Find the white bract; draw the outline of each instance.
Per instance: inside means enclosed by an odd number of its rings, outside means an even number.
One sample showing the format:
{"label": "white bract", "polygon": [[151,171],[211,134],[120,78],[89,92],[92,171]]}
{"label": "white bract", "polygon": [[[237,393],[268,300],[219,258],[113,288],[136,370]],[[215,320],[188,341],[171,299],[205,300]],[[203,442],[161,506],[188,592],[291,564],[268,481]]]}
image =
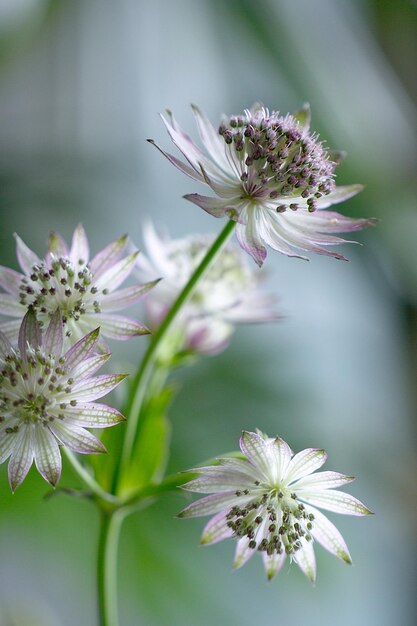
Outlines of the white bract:
{"label": "white bract", "polygon": [[[191,297],[182,309],[176,324],[176,332],[179,337],[181,348],[200,353],[215,353],[225,348],[236,323],[263,322],[277,320],[280,316],[275,305],[275,298],[260,288],[260,276],[249,266],[239,248],[229,245],[220,254],[193,292]],[[180,292],[202,260],[214,240],[212,236],[193,235],[180,239],[171,239],[167,236],[159,236],[153,227],[149,222],[144,229],[144,240],[147,253],[141,255],[136,261],[142,280],[151,280],[157,276],[164,277],[146,299],[146,306],[150,328],[157,328]]]}
{"label": "white bract", "polygon": [[328,246],[346,242],[331,233],[356,231],[373,224],[373,220],[348,218],[338,213],[321,210],[351,197],[361,191],[361,185],[335,187],[334,174],[337,163],[342,159],[342,153],[328,150],[315,134],[309,133],[310,115],[308,106],[293,115],[280,116],[278,112],[269,110],[257,104],[250,110],[245,110],[244,114],[224,119],[217,132],[204,113],[193,105],[193,110],[202,142],[208,154],[203,153],[178,124],[170,111],[167,118],[162,117],[171,139],[186,159],[186,163],[156,146],[172,164],[194,180],[207,184],[218,197],[209,197],[193,193],[184,197],[216,217],[229,217],[237,222],[236,232],[239,243],[261,267],[266,257],[266,245],[288,256],[300,256],[298,249],[343,259],[341,254],[328,250]]}
{"label": "white bract", "polygon": [[198,473],[199,477],[185,484],[183,488],[194,492],[210,494],[188,506],[180,513],[180,517],[195,517],[214,514],[203,531],[201,543],[212,544],[229,537],[235,537],[237,541],[234,567],[238,568],[245,564],[257,551],[261,553],[268,578],[274,577],[282,567],[287,556],[296,563],[308,578],[314,583],[316,576],[316,565],[313,543],[317,541],[330,552],[347,563],[351,563],[351,558],[343,537],[337,529],[316,507],[343,514],[363,516],[371,513],[357,498],[334,489],[350,482],[354,479],[336,472],[328,471],[313,473],[323,465],[327,457],[325,450],[309,448],[294,455],[286,442],[279,438],[269,438],[259,433],[243,432],[239,446],[245,458],[218,458],[218,465],[196,468],[189,471]]}
{"label": "white bract", "polygon": [[99,334],[98,328],[88,334],[64,353],[63,348],[63,324],[59,309],[53,316],[44,335],[33,311],[30,307],[22,322],[19,334],[18,348],[14,348],[4,334],[0,332],[0,464],[10,458],[8,468],[9,482],[13,491],[22,483],[34,461],[39,472],[52,486],[58,482],[61,472],[61,457],[59,447],[65,446],[78,453],[100,453],[106,451],[102,443],[85,428],[105,428],[123,421],[124,417],[116,409],[93,401],[108,393],[124,379],[125,375],[93,375],[108,359],[110,354],[94,354]]}
{"label": "white bract", "polygon": [[[14,343],[17,339],[21,320],[31,305],[41,326],[47,323],[59,306],[65,326],[65,345],[69,346],[90,331],[100,326],[100,337],[124,340],[150,332],[145,326],[133,319],[113,313],[136,303],[156,282],[117,289],[132,272],[138,251],[124,256],[128,241],[126,236],[121,237],[108,245],[90,260],[88,239],[82,226],[78,225],[74,232],[70,249],[58,233],[51,233],[47,255],[42,260],[16,235],[17,255],[23,274],[0,265],[0,285],[7,293],[1,293],[0,313],[17,319],[0,323],[0,330]],[[106,346],[100,338],[102,350]]]}

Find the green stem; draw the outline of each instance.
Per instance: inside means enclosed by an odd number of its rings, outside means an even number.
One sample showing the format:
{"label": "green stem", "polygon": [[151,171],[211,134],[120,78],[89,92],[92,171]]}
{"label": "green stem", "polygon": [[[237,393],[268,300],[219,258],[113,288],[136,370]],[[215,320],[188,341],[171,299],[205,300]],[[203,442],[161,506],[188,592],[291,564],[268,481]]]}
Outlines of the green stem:
{"label": "green stem", "polygon": [[117,592],[117,558],[120,529],[125,513],[122,508],[111,513],[101,512],[99,541],[98,548],[97,572],[98,594],[99,620],[99,626],[118,626],[119,622],[118,617]]}
{"label": "green stem", "polygon": [[236,225],[235,221],[229,220],[212,245],[199,265],[194,272],[169,311],[158,330],[154,334],[133,382],[134,394],[128,409],[128,422],[118,471],[119,473],[116,479],[120,489],[120,479],[127,470],[136,438],[137,427],[141,409],[149,382],[159,346],[183,306],[190,297],[199,280],[203,277],[217,257],[233,232]]}
{"label": "green stem", "polygon": [[122,504],[121,503],[120,499],[104,490],[83,465],[78,460],[76,456],[67,448],[63,446],[64,453],[71,464],[73,469],[82,481],[98,498],[114,505]]}

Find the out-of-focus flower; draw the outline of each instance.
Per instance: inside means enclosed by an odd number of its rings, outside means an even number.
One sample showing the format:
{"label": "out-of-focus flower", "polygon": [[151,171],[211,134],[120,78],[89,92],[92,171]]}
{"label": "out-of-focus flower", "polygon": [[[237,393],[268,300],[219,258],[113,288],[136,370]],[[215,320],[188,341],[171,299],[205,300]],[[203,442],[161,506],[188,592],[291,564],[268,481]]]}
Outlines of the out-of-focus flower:
{"label": "out-of-focus flower", "polygon": [[375,220],[347,218],[338,213],[320,210],[347,199],[361,191],[362,185],[335,187],[334,171],[343,154],[327,150],[316,134],[309,133],[310,115],[308,105],[293,115],[280,116],[278,112],[270,111],[258,104],[243,114],[224,119],[217,132],[204,113],[193,105],[193,109],[201,139],[209,157],[204,154],[181,128],[169,111],[167,119],[162,117],[171,139],[186,159],[185,163],[156,146],[176,167],[193,179],[207,184],[218,197],[207,197],[194,193],[184,197],[216,217],[226,216],[238,222],[236,232],[240,244],[261,267],[267,254],[265,244],[288,256],[300,256],[296,249],[332,256],[339,259],[345,259],[341,254],[328,250],[327,246],[344,243],[344,239],[337,237],[331,233],[356,231],[373,224]]}
{"label": "out-of-focus flower", "polygon": [[[100,335],[112,339],[126,340],[150,332],[144,325],[131,318],[114,314],[136,302],[153,287],[156,281],[143,285],[136,285],[117,290],[119,286],[132,272],[138,251],[123,257],[127,244],[127,236],[123,236],[111,243],[89,261],[89,243],[82,225],[78,225],[74,232],[70,249],[59,234],[52,233],[49,242],[48,253],[42,261],[16,234],[17,256],[23,274],[0,265],[0,285],[7,293],[1,293],[0,313],[17,319],[0,323],[0,330],[14,343],[17,339],[21,321],[29,306],[33,307],[41,326],[47,323],[55,311],[60,308],[65,326],[65,345],[70,345],[95,328],[100,327]],[[101,347],[106,346],[100,338]]]}
{"label": "out-of-focus flower", "polygon": [[22,483],[34,461],[39,472],[52,486],[58,482],[61,472],[61,458],[59,446],[63,445],[76,452],[84,454],[106,452],[104,445],[85,428],[105,428],[123,421],[124,417],[115,409],[93,401],[108,393],[124,379],[125,375],[93,375],[109,358],[109,354],[93,354],[99,335],[98,329],[89,333],[67,351],[63,352],[63,324],[59,309],[53,315],[44,336],[31,306],[22,321],[17,348],[13,348],[4,333],[0,333],[0,464],[10,458],[8,468],[9,482],[13,491]]}
{"label": "out-of-focus flower", "polygon": [[[275,298],[270,294],[263,292],[260,287],[260,278],[248,265],[244,256],[238,248],[227,246],[220,254],[216,261],[196,287],[190,299],[183,308],[176,324],[176,331],[180,338],[181,349],[202,353],[216,353],[225,348],[234,330],[234,325],[240,323],[263,322],[277,320],[280,316],[275,305]],[[146,299],[146,305],[150,327],[157,329],[170,307],[201,261],[214,240],[212,236],[193,235],[182,239],[173,240],[166,236],[159,236],[149,222],[144,229],[144,239],[147,255],[143,254],[136,260],[142,280],[150,280],[157,275],[164,278]]]}
{"label": "out-of-focus flower", "polygon": [[237,546],[234,563],[235,568],[242,567],[257,551],[261,552],[268,579],[274,577],[282,567],[287,555],[295,562],[309,579],[314,583],[316,575],[316,565],[313,545],[314,539],[330,552],[347,563],[352,563],[349,551],[339,531],[316,507],[340,513],[361,516],[371,513],[359,500],[334,488],[353,481],[352,477],[330,471],[313,473],[323,465],[327,457],[325,450],[308,448],[294,455],[286,442],[279,438],[269,438],[259,433],[243,432],[240,442],[240,449],[247,459],[231,458],[221,458],[218,465],[192,469],[201,476],[183,485],[185,490],[201,493],[210,494],[191,504],[180,513],[180,517],[194,517],[215,514],[204,528],[201,540],[202,544],[212,544],[229,537],[237,537]]}

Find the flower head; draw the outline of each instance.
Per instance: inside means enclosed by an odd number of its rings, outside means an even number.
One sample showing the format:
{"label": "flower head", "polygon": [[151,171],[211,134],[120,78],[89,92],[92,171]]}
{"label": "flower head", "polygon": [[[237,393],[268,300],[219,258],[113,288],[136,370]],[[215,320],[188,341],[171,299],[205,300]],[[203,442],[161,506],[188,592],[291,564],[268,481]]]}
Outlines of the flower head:
{"label": "flower head", "polygon": [[[1,293],[0,313],[18,319],[0,323],[0,330],[5,333],[12,342],[16,341],[21,321],[29,306],[33,307],[41,326],[47,323],[56,310],[60,308],[65,326],[65,344],[69,345],[100,325],[101,336],[114,339],[126,340],[149,332],[145,326],[133,319],[113,313],[136,303],[156,282],[116,290],[132,272],[138,251],[123,257],[127,244],[127,237],[123,236],[111,243],[90,260],[88,239],[82,226],[78,225],[74,232],[70,249],[58,233],[51,233],[47,255],[42,260],[16,235],[17,255],[23,274],[0,265],[0,285],[7,293]],[[106,345],[100,340],[102,348]]]}
{"label": "flower head", "polygon": [[[262,291],[259,284],[260,278],[248,265],[240,249],[229,245],[221,253],[202,280],[197,285],[190,299],[183,308],[176,326],[176,332],[180,337],[181,348],[200,353],[216,353],[225,348],[236,323],[276,321],[280,316],[275,306],[273,296]],[[143,280],[150,280],[157,275],[164,278],[147,298],[146,307],[151,328],[158,327],[181,290],[185,285],[215,239],[211,236],[192,235],[185,238],[173,240],[166,236],[159,236],[152,225],[148,223],[143,231],[147,255],[142,255],[136,260]]]}
{"label": "flower head", "polygon": [[228,217],[238,222],[236,231],[239,243],[261,267],[266,257],[266,245],[288,256],[299,256],[298,249],[343,259],[341,254],[328,250],[327,246],[346,242],[331,233],[356,231],[373,224],[373,220],[347,218],[338,213],[320,211],[355,195],[362,189],[361,185],[336,187],[334,180],[336,166],[343,154],[329,151],[315,134],[309,133],[310,113],[307,105],[296,114],[283,116],[256,104],[251,110],[245,110],[243,115],[233,116],[223,121],[217,132],[202,111],[193,105],[193,110],[202,142],[209,156],[205,155],[181,128],[169,111],[167,119],[162,117],[171,139],[186,159],[185,163],[156,146],[177,168],[195,180],[207,184],[218,197],[208,197],[193,193],[184,197],[216,217]]}
{"label": "flower head", "polygon": [[327,457],[324,450],[308,448],[294,455],[286,442],[279,438],[269,438],[259,433],[243,432],[239,445],[246,459],[224,458],[218,460],[219,465],[197,468],[190,471],[199,473],[199,477],[185,484],[183,488],[194,492],[210,494],[188,506],[180,513],[180,517],[194,517],[215,514],[204,528],[201,540],[202,544],[212,544],[229,537],[235,537],[237,541],[234,567],[238,568],[245,564],[257,551],[261,552],[268,578],[274,577],[282,567],[288,555],[313,583],[317,574],[313,544],[315,540],[330,552],[347,563],[352,563],[349,551],[339,531],[316,507],[340,513],[361,516],[371,513],[357,498],[333,488],[352,482],[353,478],[339,473],[328,471],[313,473],[323,465]]}
{"label": "flower head", "polygon": [[39,472],[52,486],[58,482],[61,472],[61,458],[59,446],[63,445],[78,453],[98,453],[106,451],[102,443],[85,428],[105,428],[123,421],[124,417],[115,409],[93,401],[105,395],[114,388],[124,379],[125,375],[93,375],[109,358],[109,354],[93,354],[99,335],[98,329],[89,333],[67,351],[63,351],[63,325],[59,309],[52,317],[44,335],[31,306],[22,321],[19,335],[18,348],[14,348],[4,334],[0,332],[0,464],[10,458],[8,469],[9,480],[12,491],[22,483],[34,461]]}

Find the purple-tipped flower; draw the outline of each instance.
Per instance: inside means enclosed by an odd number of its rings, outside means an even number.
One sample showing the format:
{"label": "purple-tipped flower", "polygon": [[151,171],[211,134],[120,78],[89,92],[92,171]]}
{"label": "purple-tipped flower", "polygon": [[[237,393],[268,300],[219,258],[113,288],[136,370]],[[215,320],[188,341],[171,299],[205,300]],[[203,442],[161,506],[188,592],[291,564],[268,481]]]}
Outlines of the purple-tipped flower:
{"label": "purple-tipped flower", "polygon": [[47,323],[56,310],[60,308],[65,326],[65,345],[70,345],[95,328],[100,327],[101,348],[105,347],[101,337],[124,340],[150,332],[145,326],[133,319],[114,313],[135,303],[152,288],[156,281],[143,285],[136,285],[117,290],[132,272],[138,252],[124,256],[128,241],[125,235],[114,241],[89,260],[89,243],[82,225],[78,225],[74,232],[70,248],[57,233],[51,233],[47,256],[42,260],[16,235],[18,261],[22,269],[22,274],[0,265],[0,285],[7,293],[1,293],[0,313],[18,319],[0,323],[0,330],[14,343],[17,339],[21,321],[29,306],[33,307],[41,326]]}
{"label": "purple-tipped flower", "polygon": [[[249,266],[239,248],[229,245],[220,254],[216,261],[196,287],[189,300],[182,309],[175,326],[175,339],[179,344],[179,348],[204,354],[212,354],[217,353],[226,347],[237,323],[264,322],[278,320],[280,316],[275,304],[275,298],[260,288],[260,276]],[[137,260],[141,279],[150,280],[157,275],[164,278],[146,299],[146,306],[150,328],[158,327],[181,290],[185,285],[215,239],[211,236],[192,235],[185,238],[172,240],[167,236],[159,236],[149,222],[144,229],[144,240],[147,254],[141,255]]]}
{"label": "purple-tipped flower", "polygon": [[124,379],[126,375],[93,375],[111,355],[94,353],[99,333],[98,329],[89,333],[67,351],[63,351],[64,336],[62,319],[59,310],[53,315],[47,329],[43,335],[33,309],[30,309],[23,319],[19,333],[18,348],[14,348],[4,334],[0,332],[0,464],[10,458],[8,468],[9,482],[13,491],[22,483],[34,461],[39,472],[51,485],[56,485],[61,475],[61,457],[59,447],[63,445],[78,453],[100,453],[106,451],[102,443],[85,428],[105,428],[123,421],[124,417],[115,409],[94,401],[108,393]]}
{"label": "purple-tipped flower", "polygon": [[253,258],[260,267],[266,258],[266,245],[288,256],[300,256],[296,249],[343,258],[341,254],[327,250],[328,246],[346,242],[332,233],[356,231],[373,224],[373,220],[348,218],[338,213],[321,210],[354,196],[362,189],[361,185],[335,187],[335,167],[343,155],[327,149],[315,134],[309,133],[310,115],[307,104],[300,112],[285,117],[256,104],[251,110],[245,110],[244,114],[224,119],[217,132],[203,112],[193,105],[193,110],[202,142],[207,152],[208,158],[181,128],[169,111],[167,119],[162,117],[171,139],[186,159],[185,163],[158,147],[171,163],[194,180],[207,184],[218,197],[208,197],[193,193],[184,197],[216,217],[228,217],[238,222],[236,232],[240,244]]}
{"label": "purple-tipped flower", "polygon": [[239,445],[246,459],[230,458],[218,458],[219,465],[197,468],[189,471],[199,473],[199,477],[187,483],[183,488],[198,493],[210,494],[188,506],[180,513],[180,517],[195,517],[214,514],[204,529],[201,540],[202,544],[212,544],[229,537],[235,537],[237,541],[234,567],[238,568],[244,565],[257,551],[261,553],[268,578],[273,578],[282,567],[287,556],[296,563],[308,578],[314,583],[316,576],[316,565],[313,544],[315,540],[333,554],[350,565],[351,559],[348,549],[339,531],[316,507],[343,514],[363,516],[371,513],[357,498],[334,488],[350,483],[354,478],[330,471],[313,473],[323,465],[327,457],[325,450],[308,448],[294,455],[286,442],[279,438],[269,438],[259,433],[243,432]]}

